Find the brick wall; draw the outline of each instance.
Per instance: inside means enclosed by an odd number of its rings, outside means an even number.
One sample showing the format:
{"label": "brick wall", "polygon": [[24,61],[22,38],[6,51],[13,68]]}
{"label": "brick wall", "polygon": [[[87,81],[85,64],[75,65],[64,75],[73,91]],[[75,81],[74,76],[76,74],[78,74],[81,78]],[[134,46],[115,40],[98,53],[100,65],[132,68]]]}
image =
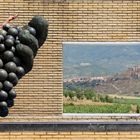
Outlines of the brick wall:
{"label": "brick wall", "polygon": [[38,131],[40,132],[34,131],[29,131],[27,132],[9,132],[11,133],[5,132],[0,132],[0,140],[139,140],[140,138],[140,132],[54,132]]}
{"label": "brick wall", "polygon": [[[63,91],[62,78],[62,42],[71,41],[136,41],[140,41],[140,27],[139,29],[140,21],[140,0],[58,0],[4,0],[0,0],[0,23],[2,23],[8,16],[17,13],[19,14],[19,18],[12,22],[12,24],[24,25],[35,15],[41,15],[45,17],[49,22],[49,32],[48,39],[44,45],[40,50],[35,60],[33,70],[22,79],[16,88],[17,92],[17,97],[15,101],[15,105],[10,111],[10,115],[7,119],[18,116],[24,117],[25,116],[39,116],[41,117],[53,115],[54,116],[61,116],[63,109],[63,100],[62,95]],[[2,121],[4,119],[0,119]]]}
{"label": "brick wall", "polygon": [[[140,41],[140,0],[58,0],[10,0],[0,0],[0,24],[10,15],[17,13],[19,14],[19,18],[12,23],[14,24],[23,25],[27,23],[34,15],[41,15],[48,19],[49,23],[49,33],[48,40],[40,50],[35,60],[33,70],[22,79],[16,88],[17,92],[17,97],[15,101],[15,105],[10,111],[10,115],[6,119],[0,118],[0,122],[17,121],[35,121],[33,120],[40,121],[53,120],[53,119],[57,121],[62,120],[71,120],[70,117],[63,118],[61,115],[63,111],[63,104],[62,95],[63,91],[62,78],[62,42],[71,41],[132,41]],[[139,140],[140,138],[140,132],[60,132],[32,131],[14,132],[0,132],[0,140],[24,140],[22,139],[36,140],[65,139],[70,140],[74,139],[79,140],[83,139],[88,140],[88,139],[97,140],[128,140],[132,139]],[[104,118],[109,121],[110,118]],[[47,117],[51,115],[54,117]],[[93,118],[98,120],[99,118]],[[124,118],[118,117],[124,120]],[[78,118],[80,121],[81,117]]]}

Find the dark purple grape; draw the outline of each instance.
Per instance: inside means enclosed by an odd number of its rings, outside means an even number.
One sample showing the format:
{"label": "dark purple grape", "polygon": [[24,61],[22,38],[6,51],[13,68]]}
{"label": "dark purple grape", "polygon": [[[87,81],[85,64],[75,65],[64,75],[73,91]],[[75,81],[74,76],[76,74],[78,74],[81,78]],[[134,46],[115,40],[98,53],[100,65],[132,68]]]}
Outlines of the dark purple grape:
{"label": "dark purple grape", "polygon": [[8,50],[3,53],[3,58],[4,62],[7,62],[12,61],[12,60],[14,56],[13,52]]}
{"label": "dark purple grape", "polygon": [[16,73],[18,78],[20,79],[21,77],[25,75],[25,71],[23,67],[19,66],[18,65]]}
{"label": "dark purple grape", "polygon": [[7,102],[3,101],[1,101],[0,104],[0,109],[8,107],[7,106]]}
{"label": "dark purple grape", "polygon": [[29,25],[28,30],[32,35],[36,36],[36,31],[32,26],[31,28]]}
{"label": "dark purple grape", "polygon": [[5,80],[3,84],[3,88],[5,91],[9,91],[13,88],[13,84],[10,82],[6,80],[6,82]]}
{"label": "dark purple grape", "polygon": [[2,117],[6,117],[8,115],[9,111],[8,112],[8,107],[6,107],[1,109],[0,110],[0,116]]}
{"label": "dark purple grape", "polygon": [[15,80],[17,77],[15,73],[12,72],[8,74],[8,80],[11,81]]}
{"label": "dark purple grape", "polygon": [[10,62],[6,63],[4,67],[5,69],[8,73],[12,72],[16,73],[17,69],[16,64],[13,62]]}
{"label": "dark purple grape", "polygon": [[3,35],[4,37],[8,34],[7,33],[6,31],[2,29],[1,31],[0,29],[0,35]]}
{"label": "dark purple grape", "polygon": [[10,48],[14,45],[14,41],[11,39],[6,39],[5,41],[5,45],[7,49],[12,49]]}
{"label": "dark purple grape", "polygon": [[5,102],[7,102],[7,105],[10,109],[10,107],[14,106],[14,100],[10,99],[12,100],[9,99]]}
{"label": "dark purple grape", "polygon": [[12,72],[8,74],[8,79],[12,84],[12,81],[18,80],[18,78],[16,74]]}
{"label": "dark purple grape", "polygon": [[6,51],[5,50],[5,45],[4,44],[0,44],[0,52]]}
{"label": "dark purple grape", "polygon": [[11,89],[8,93],[8,97],[9,99],[13,99],[16,98],[16,93],[14,89]]}
{"label": "dark purple grape", "polygon": [[5,38],[5,40],[10,39],[14,41],[15,41],[15,38],[11,35],[7,35]]}
{"label": "dark purple grape", "polygon": [[8,95],[6,91],[2,90],[0,92],[0,101],[5,101],[8,97]]}
{"label": "dark purple grape", "polygon": [[16,36],[18,35],[18,30],[15,28],[11,27],[10,29],[9,27],[8,33],[9,35]]}
{"label": "dark purple grape", "polygon": [[3,27],[4,30],[8,31],[10,27],[10,24],[6,23],[8,24],[4,24]]}
{"label": "dark purple grape", "polygon": [[2,81],[6,81],[5,80],[8,76],[8,74],[4,69],[0,69],[0,79],[1,83]]}

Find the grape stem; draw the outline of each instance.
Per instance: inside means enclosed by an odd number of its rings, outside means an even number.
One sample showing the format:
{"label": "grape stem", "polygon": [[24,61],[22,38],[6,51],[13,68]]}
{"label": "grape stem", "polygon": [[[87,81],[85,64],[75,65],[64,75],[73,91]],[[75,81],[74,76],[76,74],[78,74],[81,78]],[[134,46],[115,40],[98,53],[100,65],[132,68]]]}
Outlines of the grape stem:
{"label": "grape stem", "polygon": [[1,26],[0,24],[0,28],[4,27],[2,26],[8,23],[16,18],[17,18],[18,14],[17,14],[13,16],[10,16]]}

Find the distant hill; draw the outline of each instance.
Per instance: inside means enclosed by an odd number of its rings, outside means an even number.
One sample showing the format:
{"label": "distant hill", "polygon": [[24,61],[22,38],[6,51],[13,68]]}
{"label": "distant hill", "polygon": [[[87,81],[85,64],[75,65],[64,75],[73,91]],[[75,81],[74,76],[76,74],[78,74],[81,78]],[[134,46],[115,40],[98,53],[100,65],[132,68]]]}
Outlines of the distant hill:
{"label": "distant hill", "polygon": [[140,46],[138,45],[112,45],[87,45],[81,44],[83,45],[72,45],[68,44],[64,46],[63,51],[64,74],[64,78],[68,78],[78,76],[96,76],[103,75],[101,76],[110,75],[115,75],[113,74],[119,73],[125,70],[129,67],[135,66],[136,65],[140,65]]}

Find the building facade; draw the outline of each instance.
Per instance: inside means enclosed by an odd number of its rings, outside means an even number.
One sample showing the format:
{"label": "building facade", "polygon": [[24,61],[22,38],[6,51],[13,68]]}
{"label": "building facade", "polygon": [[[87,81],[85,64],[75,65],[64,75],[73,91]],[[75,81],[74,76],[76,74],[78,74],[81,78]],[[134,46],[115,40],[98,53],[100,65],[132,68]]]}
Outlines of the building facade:
{"label": "building facade", "polygon": [[[17,19],[11,22],[11,24],[21,26],[27,24],[30,19],[35,15],[40,15],[47,19],[49,23],[49,27],[48,38],[46,42],[40,50],[35,59],[33,70],[22,79],[20,81],[16,88],[17,93],[17,97],[15,101],[15,105],[10,110],[9,116],[5,118],[0,118],[1,123],[16,123],[22,122],[26,123],[33,122],[58,122],[91,121],[95,122],[100,120],[109,121],[119,121],[129,120],[138,121],[140,118],[138,117],[115,116],[111,117],[107,116],[67,116],[63,115],[63,58],[62,56],[63,42],[136,42],[140,41],[140,0],[0,0],[0,22],[2,23],[11,15],[19,13],[19,15]],[[0,132],[0,139],[26,139],[35,139],[33,140],[42,139],[81,139],[81,137],[87,139],[118,139],[139,139],[140,133],[138,132],[124,132],[120,131],[114,132],[87,132],[83,131],[79,132],[73,132],[69,131],[65,132],[61,131],[49,132],[51,131],[34,131],[36,130],[28,131],[12,131],[11,130],[4,132]]]}

